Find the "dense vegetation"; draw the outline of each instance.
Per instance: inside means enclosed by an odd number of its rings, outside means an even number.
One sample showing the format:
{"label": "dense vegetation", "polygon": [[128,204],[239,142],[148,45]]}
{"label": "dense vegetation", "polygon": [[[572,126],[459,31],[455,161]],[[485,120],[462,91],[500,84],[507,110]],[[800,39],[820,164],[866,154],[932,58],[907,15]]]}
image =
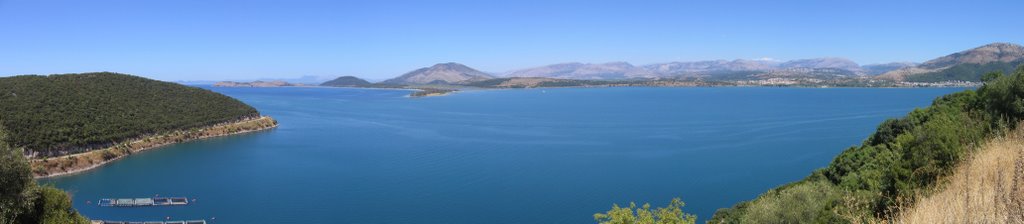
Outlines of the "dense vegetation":
{"label": "dense vegetation", "polygon": [[612,209],[605,213],[598,213],[594,215],[594,219],[600,224],[694,224],[696,221],[696,216],[691,214],[684,213],[681,208],[686,205],[680,198],[674,198],[667,207],[654,209],[652,210],[650,204],[645,204],[641,207],[637,207],[635,203],[630,203],[630,207],[619,207],[617,204],[613,205]]}
{"label": "dense vegetation", "polygon": [[6,130],[8,135],[5,139],[11,147],[23,148],[30,153],[39,153],[43,155],[57,155],[98,146],[103,146],[148,134],[206,126],[260,115],[255,109],[235,99],[204,89],[116,73],[85,73],[42,76],[31,75],[0,78],[0,129]]}
{"label": "dense vegetation", "polygon": [[[72,208],[70,198],[66,193],[51,186],[40,186],[35,183],[30,172],[30,167],[22,152],[9,147],[0,139],[0,224],[23,223],[40,223],[65,224],[88,223],[88,220],[81,216]],[[3,136],[2,130],[0,136]]]}
{"label": "dense vegetation", "polygon": [[1013,62],[996,62],[984,64],[962,64],[956,65],[942,71],[925,73],[913,75],[906,77],[905,81],[916,82],[930,82],[953,81],[981,81],[982,75],[992,72],[1001,72],[1008,73],[1013,71],[1015,67],[1024,63],[1024,61],[1017,61]]}
{"label": "dense vegetation", "polygon": [[887,120],[878,127],[877,131],[859,146],[849,148],[836,157],[828,167],[815,171],[803,180],[773,189],[751,201],[739,203],[733,207],[719,210],[709,223],[854,223],[874,221],[894,216],[896,208],[912,204],[918,196],[927,195],[940,178],[949,174],[960,161],[986,139],[1014,127],[1024,116],[1024,68],[1019,68],[1011,76],[987,75],[988,82],[976,91],[969,90],[944,96],[934,101],[930,107],[914,110],[904,118]]}
{"label": "dense vegetation", "polygon": [[342,76],[332,80],[320,84],[320,86],[346,87],[364,87],[369,86],[372,84],[365,80],[356,77],[350,76]]}

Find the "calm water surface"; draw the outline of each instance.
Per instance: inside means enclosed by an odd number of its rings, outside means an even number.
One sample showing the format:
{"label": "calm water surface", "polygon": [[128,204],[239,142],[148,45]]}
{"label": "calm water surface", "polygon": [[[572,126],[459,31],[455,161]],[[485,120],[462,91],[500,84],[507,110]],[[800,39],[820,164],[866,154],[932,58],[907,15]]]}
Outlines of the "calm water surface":
{"label": "calm water surface", "polygon": [[[124,220],[206,219],[216,223],[590,223],[594,213],[608,210],[612,204],[639,200],[662,206],[675,196],[687,202],[685,209],[705,220],[717,209],[750,199],[770,188],[796,180],[825,165],[842,150],[863,140],[883,119],[902,116],[916,107],[927,106],[934,98],[960,89],[660,88],[531,89],[465,92],[443,97],[406,98],[407,91],[330,88],[210,88],[250,104],[282,123],[276,130],[179,144],[144,152],[79,175],[45,180],[73,193],[75,207],[90,218]],[[155,195],[196,197],[195,204],[181,207],[117,208],[95,206],[96,199],[107,197],[146,197]]]}

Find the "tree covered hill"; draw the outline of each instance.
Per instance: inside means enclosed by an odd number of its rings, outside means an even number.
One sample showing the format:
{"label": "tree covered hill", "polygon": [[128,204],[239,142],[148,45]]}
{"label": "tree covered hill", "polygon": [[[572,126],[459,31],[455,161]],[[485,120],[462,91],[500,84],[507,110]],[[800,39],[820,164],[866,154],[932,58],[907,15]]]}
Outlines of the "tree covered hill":
{"label": "tree covered hill", "polygon": [[325,86],[346,87],[359,87],[370,86],[372,83],[354,76],[342,76],[332,80],[320,84],[320,86]]}
{"label": "tree covered hill", "polygon": [[230,97],[204,89],[123,74],[102,72],[98,73],[64,74],[44,76],[29,75],[0,78],[0,128],[6,131],[7,135],[3,140],[13,147],[26,149],[27,153],[48,156],[66,154],[160,132],[189,129],[260,116],[258,112],[252,107]]}

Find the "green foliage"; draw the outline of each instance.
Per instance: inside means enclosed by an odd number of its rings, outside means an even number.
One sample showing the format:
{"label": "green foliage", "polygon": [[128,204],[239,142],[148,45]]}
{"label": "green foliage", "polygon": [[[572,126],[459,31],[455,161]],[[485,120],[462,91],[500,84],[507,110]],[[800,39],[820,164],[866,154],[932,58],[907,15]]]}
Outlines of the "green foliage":
{"label": "green foliage", "polygon": [[64,224],[90,223],[87,219],[78,214],[72,207],[70,197],[62,190],[49,186],[43,186],[35,188],[34,193],[38,195],[34,204],[33,212],[21,217],[21,223]]}
{"label": "green foliage", "polygon": [[1019,69],[1011,76],[993,75],[986,76],[989,81],[977,91],[968,90],[937,98],[930,107],[914,110],[904,118],[887,120],[861,145],[847,149],[837,156],[827,168],[816,172],[804,180],[774,189],[749,202],[739,203],[732,208],[720,209],[709,223],[784,223],[807,222],[825,223],[846,222],[865,222],[890,215],[894,208],[906,203],[913,203],[914,197],[927,193],[940,178],[951,173],[953,168],[975,147],[983,141],[1024,118],[1024,69]]}
{"label": "green foliage", "polygon": [[1001,121],[1016,121],[1024,118],[1024,74],[1024,65],[1016,71],[1014,75],[1008,76],[1001,76],[989,82],[978,90],[983,102],[992,116],[1002,119]]}
{"label": "green foliage", "polygon": [[997,79],[1001,77],[1002,77],[1003,74],[1000,72],[990,72],[988,73],[987,73],[981,77],[981,81],[985,82],[989,82]]}
{"label": "green foliage", "polygon": [[22,211],[25,203],[23,193],[35,185],[31,175],[30,166],[20,151],[10,149],[5,145],[0,142],[0,223],[12,223]]}
{"label": "green foliage", "polygon": [[606,213],[598,213],[594,215],[595,220],[601,224],[692,224],[696,222],[696,216],[691,214],[684,213],[681,208],[686,205],[680,198],[674,198],[665,208],[657,208],[652,210],[650,204],[645,204],[638,208],[635,203],[631,202],[629,207],[620,207],[616,204]]}
{"label": "green foliage", "polygon": [[53,155],[88,147],[103,146],[149,134],[211,125],[260,115],[255,109],[235,99],[204,89],[116,73],[85,73],[43,76],[30,75],[0,78],[0,129],[5,129],[9,135],[4,139],[13,147],[23,147],[30,152]]}
{"label": "green foliage", "polygon": [[48,186],[38,186],[32,178],[28,162],[20,151],[10,148],[4,144],[0,144],[0,224],[19,223],[43,223],[64,224],[89,223],[86,219],[73,210],[70,199],[66,193],[58,189]]}
{"label": "green foliage", "polygon": [[988,73],[995,72],[1011,73],[1017,66],[1024,64],[1024,61],[1015,61],[1013,62],[995,62],[984,64],[963,64],[955,65],[947,69],[940,71],[913,75],[906,77],[905,81],[918,82],[937,82],[954,80],[967,81],[983,81],[983,77]]}
{"label": "green foliage", "polygon": [[748,205],[745,214],[739,218],[739,222],[744,223],[805,223],[809,222],[818,223],[835,223],[835,220],[841,220],[828,209],[839,201],[840,192],[832,185],[824,181],[811,181],[784,188],[772,190],[764,194]]}

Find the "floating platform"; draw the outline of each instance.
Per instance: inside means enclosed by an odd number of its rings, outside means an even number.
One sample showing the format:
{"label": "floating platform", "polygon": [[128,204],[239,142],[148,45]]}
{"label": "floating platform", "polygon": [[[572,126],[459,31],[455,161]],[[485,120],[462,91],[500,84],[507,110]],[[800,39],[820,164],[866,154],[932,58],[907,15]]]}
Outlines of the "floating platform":
{"label": "floating platform", "polygon": [[96,203],[100,206],[109,207],[126,207],[149,206],[162,206],[183,205],[187,205],[189,202],[187,198],[183,197],[157,197],[153,198],[122,198],[112,199],[108,198],[100,199],[98,203]]}
{"label": "floating platform", "polygon": [[124,221],[109,221],[105,220],[103,221],[95,220],[91,222],[94,224],[207,224],[206,220],[199,220],[177,221],[152,221],[138,222],[132,221],[128,222]]}

